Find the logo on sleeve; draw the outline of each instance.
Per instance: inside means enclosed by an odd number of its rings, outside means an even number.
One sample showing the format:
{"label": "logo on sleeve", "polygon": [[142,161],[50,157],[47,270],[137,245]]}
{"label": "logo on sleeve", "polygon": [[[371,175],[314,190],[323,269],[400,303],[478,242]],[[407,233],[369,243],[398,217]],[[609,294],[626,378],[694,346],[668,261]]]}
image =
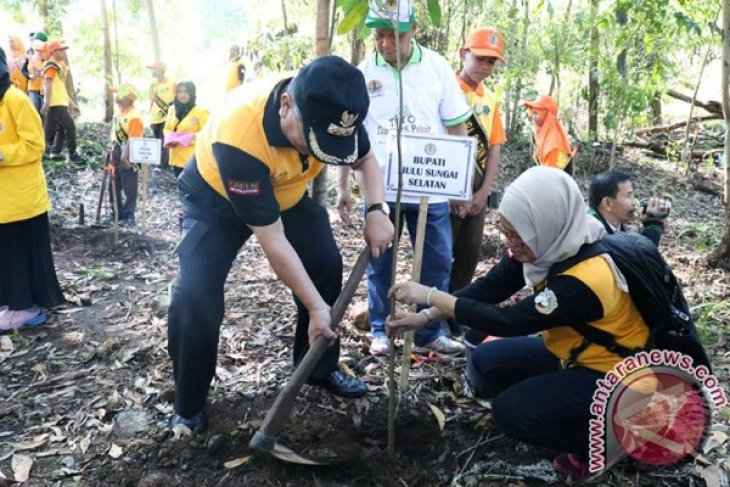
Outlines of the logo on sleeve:
{"label": "logo on sleeve", "polygon": [[229,178],[227,181],[227,188],[230,193],[241,196],[257,196],[261,193],[260,182],[258,181],[246,181],[231,179]]}
{"label": "logo on sleeve", "polygon": [[557,298],[554,292],[547,287],[535,297],[534,301],[536,310],[543,314],[548,315],[554,312],[558,307],[558,303]]}

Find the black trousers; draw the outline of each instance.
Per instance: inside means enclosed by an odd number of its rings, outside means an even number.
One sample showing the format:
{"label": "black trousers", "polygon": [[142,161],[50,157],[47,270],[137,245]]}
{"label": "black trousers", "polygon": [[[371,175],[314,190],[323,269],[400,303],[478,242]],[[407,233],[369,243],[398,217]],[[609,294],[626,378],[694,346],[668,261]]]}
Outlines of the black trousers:
{"label": "black trousers", "polygon": [[[109,179],[108,194],[110,205],[113,212],[114,204],[114,196],[112,186],[113,184],[116,192],[116,201],[119,220],[134,220],[138,196],[139,179],[138,166],[133,164],[131,168],[124,168],[120,162],[115,162],[115,176]],[[118,147],[116,150],[120,153],[122,152]]]}
{"label": "black trousers", "polygon": [[541,336],[501,338],[481,345],[469,353],[467,367],[468,378],[479,396],[493,397],[492,406],[495,424],[507,435],[530,444],[564,453],[572,453],[586,462],[588,458],[590,408],[593,394],[597,387],[596,381],[605,374],[586,368],[576,367],[565,370],[560,368],[559,359],[550,353],[545,346]]}
{"label": "black trousers", "polygon": [[50,108],[45,120],[45,138],[47,147],[52,147],[57,150],[60,149],[60,145],[57,141],[54,145],[54,139],[59,128],[64,132],[69,155],[76,153],[77,144],[76,137],[76,129],[74,121],[69,112],[68,107],[64,106],[54,106]]}
{"label": "black trousers", "polygon": [[[164,145],[164,128],[165,122],[157,123],[149,125],[152,130],[154,138],[161,140]],[[169,150],[163,147],[161,150],[161,154],[160,167],[165,168],[169,167]]]}
{"label": "black trousers", "polygon": [[[168,314],[168,351],[172,359],[176,387],[175,412],[184,417],[191,417],[203,410],[216,365],[220,326],[224,315],[224,285],[232,264],[239,250],[253,232],[240,221],[218,221],[200,218],[206,198],[222,198],[207,187],[201,191],[204,196],[187,194],[181,189],[184,211],[183,236],[177,250],[179,258],[179,269]],[[342,286],[342,260],[334,239],[326,210],[306,196],[297,205],[281,214],[286,237],[299,256],[308,274],[324,300],[330,305],[334,304]],[[307,310],[298,299],[293,297],[298,313],[294,346],[294,364],[298,363],[308,349],[308,332],[309,316]],[[312,374],[313,377],[322,377],[336,368],[339,358],[339,341],[327,350]]]}

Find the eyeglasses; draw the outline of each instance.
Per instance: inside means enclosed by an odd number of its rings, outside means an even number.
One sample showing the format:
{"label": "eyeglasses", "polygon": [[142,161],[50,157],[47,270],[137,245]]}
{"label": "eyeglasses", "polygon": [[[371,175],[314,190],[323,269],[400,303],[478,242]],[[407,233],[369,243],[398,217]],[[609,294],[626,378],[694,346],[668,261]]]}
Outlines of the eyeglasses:
{"label": "eyeglasses", "polygon": [[504,238],[505,242],[508,246],[518,246],[524,244],[523,240],[516,231],[505,228],[503,225],[498,225],[498,229],[500,233]]}

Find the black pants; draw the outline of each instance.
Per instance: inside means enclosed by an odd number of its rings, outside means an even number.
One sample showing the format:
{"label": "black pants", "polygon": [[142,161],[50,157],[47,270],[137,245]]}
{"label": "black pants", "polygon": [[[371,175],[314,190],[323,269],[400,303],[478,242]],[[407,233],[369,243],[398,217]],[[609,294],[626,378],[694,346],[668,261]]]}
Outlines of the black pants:
{"label": "black pants", "polygon": [[[149,125],[152,130],[154,138],[161,140],[164,145],[164,131],[163,131],[165,123],[161,122],[162,123],[156,123]],[[165,168],[169,167],[169,150],[163,147],[161,150],[161,154],[160,167]]]}
{"label": "black pants", "polygon": [[542,337],[515,337],[496,340],[480,345],[470,353],[467,366],[468,377],[478,395],[485,397],[493,397],[492,406],[495,424],[507,435],[530,444],[564,453],[572,453],[582,460],[588,460],[590,407],[597,380],[605,375],[596,371],[579,367],[561,370],[559,359],[550,353],[545,346]]}
{"label": "black pants", "polygon": [[[46,146],[51,147],[55,145],[54,140],[57,131],[60,127],[65,134],[66,142],[69,155],[76,153],[77,144],[76,137],[76,129],[74,121],[69,112],[68,107],[64,106],[52,106],[46,116],[45,125],[45,132]],[[54,147],[54,149],[60,149],[60,144]]]}
{"label": "black pants", "polygon": [[[250,229],[239,221],[217,222],[194,217],[200,214],[205,198],[222,198],[218,194],[190,195],[181,189],[185,215],[183,236],[177,250],[180,264],[168,316],[168,350],[173,362],[173,371],[176,385],[175,412],[184,417],[191,417],[203,410],[211,381],[215,371],[220,327],[224,313],[224,285],[234,259],[240,248],[251,235]],[[281,214],[286,237],[299,256],[308,274],[324,300],[330,305],[334,304],[342,286],[342,260],[332,234],[327,212],[306,195],[297,205]],[[298,313],[294,346],[294,364],[298,363],[308,349],[308,333],[309,315],[302,303],[295,296],[294,300]],[[327,350],[312,374],[313,377],[322,377],[336,368],[339,358],[339,342]],[[200,192],[211,193],[210,187]]]}
{"label": "black pants", "polygon": [[[120,162],[115,162],[115,176],[109,179],[108,194],[111,208],[113,212],[114,204],[114,196],[112,186],[113,185],[116,192],[116,201],[118,216],[120,220],[134,220],[136,211],[139,181],[138,168],[134,163],[130,169],[123,168]],[[122,152],[117,147],[117,152]]]}

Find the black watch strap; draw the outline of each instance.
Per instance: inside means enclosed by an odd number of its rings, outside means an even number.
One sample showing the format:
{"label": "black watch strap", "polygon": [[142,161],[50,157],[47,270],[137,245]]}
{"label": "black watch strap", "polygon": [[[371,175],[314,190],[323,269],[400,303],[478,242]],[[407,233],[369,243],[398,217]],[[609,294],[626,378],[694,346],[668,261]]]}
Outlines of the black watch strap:
{"label": "black watch strap", "polygon": [[384,206],[388,204],[386,203],[376,203],[368,206],[366,211],[366,215],[372,212],[373,211],[381,211],[385,214],[388,215],[389,213],[388,209]]}

